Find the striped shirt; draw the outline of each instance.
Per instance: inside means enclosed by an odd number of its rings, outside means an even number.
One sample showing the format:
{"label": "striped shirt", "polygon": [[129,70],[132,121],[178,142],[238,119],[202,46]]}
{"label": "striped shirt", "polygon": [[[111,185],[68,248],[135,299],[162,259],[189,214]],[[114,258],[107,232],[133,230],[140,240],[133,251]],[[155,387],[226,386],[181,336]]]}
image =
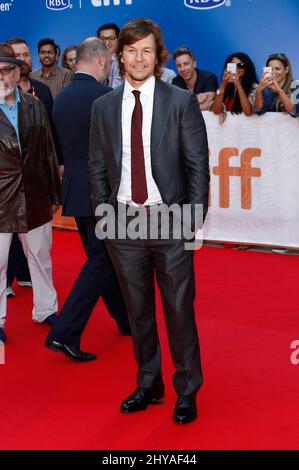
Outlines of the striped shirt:
{"label": "striped shirt", "polygon": [[42,68],[38,70],[31,73],[31,77],[42,82],[50,88],[53,98],[55,98],[62,88],[69,84],[73,76],[73,72],[67,69],[56,66],[56,68],[51,72],[49,76],[46,76],[43,72]]}

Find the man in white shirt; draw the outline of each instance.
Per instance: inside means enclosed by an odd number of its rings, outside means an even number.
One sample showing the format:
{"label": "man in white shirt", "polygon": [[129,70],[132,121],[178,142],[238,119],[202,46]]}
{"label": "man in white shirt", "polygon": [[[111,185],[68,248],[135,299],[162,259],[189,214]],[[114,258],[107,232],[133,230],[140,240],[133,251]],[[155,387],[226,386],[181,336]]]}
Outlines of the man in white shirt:
{"label": "man in white shirt", "polygon": [[[125,78],[125,84],[96,101],[93,108],[91,123],[89,168],[93,206],[98,215],[102,204],[108,203],[115,207],[119,216],[123,207],[129,213],[135,208],[145,216],[146,233],[151,215],[163,204],[168,205],[189,203],[192,210],[192,225],[196,224],[194,213],[196,203],[203,205],[203,216],[207,213],[209,176],[207,139],[205,125],[195,96],[186,91],[160,81],[162,68],[167,58],[167,52],[164,48],[159,27],[147,19],[131,20],[121,31],[119,38],[119,67]],[[193,251],[185,251],[185,239],[162,238],[161,233],[164,228],[162,222],[158,224],[158,239],[147,233],[145,237],[134,238],[130,236],[129,223],[125,236],[121,236],[118,228],[117,237],[106,238],[106,245],[117,273],[127,308],[138,367],[137,380],[138,387],[121,405],[121,411],[127,413],[145,410],[148,405],[163,398],[164,390],[161,367],[160,347],[155,316],[155,273],[161,291],[171,352],[175,367],[173,382],[177,397],[173,418],[176,423],[185,424],[197,418],[196,395],[202,383],[202,376],[199,345],[193,306],[195,293],[193,259]],[[98,228],[109,227],[109,218],[98,221]],[[169,219],[167,228],[172,229],[174,224],[173,220]]]}

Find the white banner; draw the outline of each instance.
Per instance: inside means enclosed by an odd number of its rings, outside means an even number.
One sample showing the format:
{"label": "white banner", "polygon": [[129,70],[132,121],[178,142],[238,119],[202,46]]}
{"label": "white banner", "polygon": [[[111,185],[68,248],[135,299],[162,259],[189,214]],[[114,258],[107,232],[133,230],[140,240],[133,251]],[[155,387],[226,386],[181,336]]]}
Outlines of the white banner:
{"label": "white banner", "polygon": [[268,113],[263,116],[228,115],[224,125],[219,125],[218,116],[208,112],[203,112],[207,128],[210,152],[210,164],[211,182],[209,211],[204,228],[204,240],[239,242],[266,245],[274,245],[299,248],[299,118],[295,119],[281,113]]}

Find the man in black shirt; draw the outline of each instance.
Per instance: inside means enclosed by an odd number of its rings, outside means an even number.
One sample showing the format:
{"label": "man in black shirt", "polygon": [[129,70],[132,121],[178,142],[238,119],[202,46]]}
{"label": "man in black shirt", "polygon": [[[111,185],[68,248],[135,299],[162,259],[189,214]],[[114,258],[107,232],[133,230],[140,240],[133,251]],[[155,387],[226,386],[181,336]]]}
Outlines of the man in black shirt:
{"label": "man in black shirt", "polygon": [[216,91],[218,88],[218,83],[216,75],[210,72],[196,68],[196,60],[192,51],[186,47],[179,47],[174,51],[173,56],[179,75],[178,75],[173,79],[172,83],[177,86],[184,89],[188,89],[196,94],[199,102],[200,108],[203,111],[208,109],[215,96]]}

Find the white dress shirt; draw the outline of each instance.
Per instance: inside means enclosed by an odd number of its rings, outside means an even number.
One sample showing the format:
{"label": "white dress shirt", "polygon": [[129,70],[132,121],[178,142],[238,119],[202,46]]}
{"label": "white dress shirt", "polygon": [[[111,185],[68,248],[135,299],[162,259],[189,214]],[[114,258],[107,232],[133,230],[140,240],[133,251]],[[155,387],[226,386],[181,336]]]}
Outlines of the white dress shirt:
{"label": "white dress shirt", "polygon": [[[158,204],[163,202],[160,193],[152,175],[151,158],[151,131],[155,83],[155,77],[152,76],[137,90],[140,91],[140,99],[142,106],[143,113],[142,128],[142,135],[144,151],[145,167],[147,185],[148,197],[144,204],[145,206]],[[131,182],[131,121],[135,103],[135,98],[132,92],[135,89],[125,80],[124,90],[122,104],[122,163],[121,180],[117,200],[122,203],[136,205],[132,199]]]}

